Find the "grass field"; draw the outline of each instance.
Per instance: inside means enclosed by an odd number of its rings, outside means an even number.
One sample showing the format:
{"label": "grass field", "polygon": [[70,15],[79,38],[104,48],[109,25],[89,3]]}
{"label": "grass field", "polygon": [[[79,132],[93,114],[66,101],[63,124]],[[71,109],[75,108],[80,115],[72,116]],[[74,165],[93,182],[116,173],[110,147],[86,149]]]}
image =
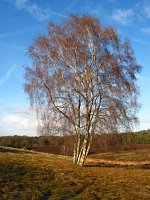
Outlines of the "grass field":
{"label": "grass field", "polygon": [[[149,154],[150,150],[135,151],[129,152],[112,153],[93,155],[89,156],[85,167],[76,166],[72,164],[72,158],[43,153],[38,153],[30,151],[20,150],[0,147],[0,199],[3,200],[77,200],[81,199],[86,200],[150,200],[150,171],[147,166],[144,170],[141,166],[150,164]],[[114,164],[108,167],[107,162],[133,163],[131,168],[130,165],[124,166]],[[102,166],[100,160],[104,161]],[[142,163],[138,167],[137,163]]]}
{"label": "grass field", "polygon": [[150,169],[150,150],[146,149],[148,150],[137,150],[127,151],[113,152],[97,154],[92,155],[88,157],[87,163],[88,165],[97,166],[108,166],[112,167],[115,166],[122,167],[126,167],[141,168]]}

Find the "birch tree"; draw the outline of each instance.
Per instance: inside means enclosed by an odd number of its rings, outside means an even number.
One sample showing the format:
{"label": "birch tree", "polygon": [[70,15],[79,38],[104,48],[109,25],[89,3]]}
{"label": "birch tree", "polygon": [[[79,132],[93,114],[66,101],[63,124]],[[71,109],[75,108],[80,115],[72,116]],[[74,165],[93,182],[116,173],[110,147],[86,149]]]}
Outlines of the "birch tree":
{"label": "birch tree", "polygon": [[[52,109],[54,113],[59,113],[60,120],[65,119],[69,125],[68,132],[74,136],[74,150],[73,163],[83,166],[89,151],[94,134],[107,133],[126,131],[132,128],[133,123],[137,122],[136,111],[138,106],[137,99],[138,92],[136,84],[136,74],[140,72],[141,68],[137,63],[133,50],[128,39],[122,40],[118,35],[116,30],[112,27],[104,27],[100,24],[99,20],[88,15],[82,16],[71,15],[60,24],[50,21],[48,25],[48,30],[46,35],[37,37],[29,48],[28,53],[33,62],[32,66],[25,68],[25,90],[30,98],[31,105],[39,109],[44,106],[47,110]],[[56,118],[55,123],[59,123],[58,116]]]}

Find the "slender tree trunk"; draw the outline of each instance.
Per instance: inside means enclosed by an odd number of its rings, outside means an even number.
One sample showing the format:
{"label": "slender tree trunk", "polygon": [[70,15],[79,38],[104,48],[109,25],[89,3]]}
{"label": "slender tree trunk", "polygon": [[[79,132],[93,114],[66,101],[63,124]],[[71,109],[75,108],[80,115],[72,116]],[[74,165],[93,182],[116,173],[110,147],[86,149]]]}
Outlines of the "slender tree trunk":
{"label": "slender tree trunk", "polygon": [[80,148],[81,143],[80,145],[81,141],[81,136],[79,135],[77,139],[77,150],[76,148],[77,154],[76,153],[77,157],[77,161],[78,160],[79,152],[80,154],[80,150],[81,146]]}
{"label": "slender tree trunk", "polygon": [[91,145],[91,139],[88,143],[88,140],[87,143],[83,146],[83,150],[78,164],[82,166],[84,166],[85,162],[89,152]]}
{"label": "slender tree trunk", "polygon": [[89,138],[87,133],[86,135],[83,142],[82,147],[81,146],[80,152],[78,156],[77,164],[81,165],[82,166],[83,166],[86,158],[88,146],[88,142]]}
{"label": "slender tree trunk", "polygon": [[84,166],[85,161],[86,157],[87,147],[86,143],[83,147],[82,153],[79,160],[78,159],[78,164],[82,166]]}
{"label": "slender tree trunk", "polygon": [[74,149],[73,162],[75,164],[77,164],[79,155],[80,154],[81,144],[80,145],[81,141],[81,137],[79,133],[76,137],[76,141],[74,145]]}
{"label": "slender tree trunk", "polygon": [[73,157],[73,163],[76,164],[76,157],[77,159],[76,150],[76,144],[74,144],[74,148]]}
{"label": "slender tree trunk", "polygon": [[74,150],[73,163],[76,164],[81,165],[79,166],[84,166],[85,162],[89,152],[91,146],[92,140],[92,136],[88,137],[86,137],[83,142],[82,147],[78,144],[79,145],[75,144],[74,146]]}
{"label": "slender tree trunk", "polygon": [[91,146],[93,135],[91,135],[90,138],[87,149],[86,153],[86,157],[87,157]]}

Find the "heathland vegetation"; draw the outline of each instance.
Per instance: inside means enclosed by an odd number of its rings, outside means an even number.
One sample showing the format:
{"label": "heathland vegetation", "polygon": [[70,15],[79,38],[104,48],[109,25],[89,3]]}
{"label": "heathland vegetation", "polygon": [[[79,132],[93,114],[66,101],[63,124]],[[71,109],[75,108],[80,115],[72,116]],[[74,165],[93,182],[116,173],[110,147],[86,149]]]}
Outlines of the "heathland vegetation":
{"label": "heathland vegetation", "polygon": [[40,200],[103,200],[150,200],[150,170],[149,172],[150,163],[149,150],[141,150],[113,153],[106,153],[94,155],[90,155],[87,159],[84,167],[73,165],[71,157],[35,152],[30,150],[26,150],[8,147],[0,147],[0,200],[29,200],[33,199]]}
{"label": "heathland vegetation", "polygon": [[[39,151],[51,153],[64,155],[73,156],[73,145],[74,141],[73,136],[44,136],[34,137],[20,136],[14,135],[16,136],[12,136],[0,137],[0,146],[2,146],[18,148],[32,149],[36,151]],[[121,134],[108,134],[96,135],[93,139],[93,143],[90,150],[90,154],[99,153],[109,152],[113,152],[125,150],[147,149],[149,149],[150,147],[150,132],[149,130],[145,131],[137,132],[133,133],[133,132]]]}
{"label": "heathland vegetation", "polygon": [[[73,138],[70,136],[38,136],[40,137],[14,136],[0,137],[0,200],[29,200],[33,199],[40,200],[103,200],[134,200],[136,199],[149,200],[150,198],[150,134],[149,130],[134,133],[116,134],[102,134],[93,138],[93,144],[89,155],[83,168],[72,163],[73,149]],[[44,151],[50,153],[43,153]],[[63,154],[61,155],[54,155],[56,154]],[[63,156],[65,155],[72,155],[70,156]]]}

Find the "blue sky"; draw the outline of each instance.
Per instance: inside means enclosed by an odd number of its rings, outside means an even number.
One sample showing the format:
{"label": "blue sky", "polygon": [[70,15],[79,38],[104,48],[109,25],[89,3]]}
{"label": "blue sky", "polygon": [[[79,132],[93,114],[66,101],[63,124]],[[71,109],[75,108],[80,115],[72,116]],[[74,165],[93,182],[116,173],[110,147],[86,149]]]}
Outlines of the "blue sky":
{"label": "blue sky", "polygon": [[36,128],[37,124],[35,112],[31,110],[28,98],[23,89],[24,78],[24,70],[23,66],[32,64],[26,53],[29,46],[33,40],[37,36],[46,32],[47,24],[49,20],[53,20],[59,23],[71,13],[82,14],[90,14],[100,19],[103,25],[111,25],[115,27],[122,38],[128,37],[130,40],[136,56],[138,63],[143,66],[142,72],[138,77],[138,84],[140,88],[140,94],[139,101],[141,105],[141,108],[138,113],[138,116],[140,120],[140,124],[136,129],[141,130],[150,128],[150,58],[150,0],[70,0],[0,0],[0,78],[0,135],[36,135]]}

